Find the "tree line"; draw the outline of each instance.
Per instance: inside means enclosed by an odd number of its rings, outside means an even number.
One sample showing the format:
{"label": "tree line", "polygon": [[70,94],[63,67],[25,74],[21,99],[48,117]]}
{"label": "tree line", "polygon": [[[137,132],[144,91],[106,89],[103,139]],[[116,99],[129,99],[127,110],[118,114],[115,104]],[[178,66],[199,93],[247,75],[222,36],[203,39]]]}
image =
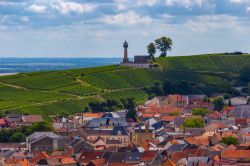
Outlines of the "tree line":
{"label": "tree line", "polygon": [[53,131],[53,127],[49,123],[45,122],[39,122],[35,123],[30,126],[24,126],[19,128],[9,129],[1,129],[0,132],[0,142],[21,142],[25,141],[26,137],[35,132],[44,131]]}

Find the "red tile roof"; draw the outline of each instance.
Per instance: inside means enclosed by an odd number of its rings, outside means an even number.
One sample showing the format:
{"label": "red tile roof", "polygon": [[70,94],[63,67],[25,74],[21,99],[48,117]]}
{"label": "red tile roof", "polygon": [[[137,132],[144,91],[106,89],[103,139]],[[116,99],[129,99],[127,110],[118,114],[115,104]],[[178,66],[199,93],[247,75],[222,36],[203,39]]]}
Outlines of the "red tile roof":
{"label": "red tile roof", "polygon": [[222,114],[220,112],[216,111],[213,112],[208,114],[207,117],[212,118],[218,118],[219,119],[220,118]]}
{"label": "red tile roof", "polygon": [[175,112],[179,112],[180,113],[184,110],[180,108],[161,107],[140,107],[138,111],[142,113],[151,113],[160,114],[158,113],[163,114],[167,114]]}
{"label": "red tile roof", "polygon": [[83,113],[83,116],[86,117],[100,118],[103,116],[103,113]]}
{"label": "red tile roof", "polygon": [[2,118],[0,120],[0,125],[5,125],[6,124],[6,120]]}
{"label": "red tile roof", "polygon": [[46,159],[50,158],[48,154],[45,154],[47,153],[42,151],[40,152],[32,159],[32,163],[36,163],[35,164],[41,160],[42,159]]}
{"label": "red tile roof", "polygon": [[177,117],[175,116],[162,116],[161,119],[162,121],[166,121],[168,122],[175,121],[173,120]]}
{"label": "red tile roof", "polygon": [[143,162],[148,161],[152,161],[155,156],[157,153],[157,151],[145,151],[141,156],[140,161]]}
{"label": "red tile roof", "polygon": [[226,150],[222,152],[221,157],[221,158],[226,159],[239,159],[246,158],[250,158],[250,150]]}
{"label": "red tile roof", "polygon": [[76,161],[71,157],[64,157],[62,158],[61,159],[61,163],[64,164],[76,164]]}
{"label": "red tile roof", "polygon": [[177,152],[173,153],[172,158],[171,156],[171,161],[175,163],[177,163],[180,159],[188,157],[195,157],[196,151],[198,150],[194,149],[186,149],[182,152]]}
{"label": "red tile roof", "polygon": [[43,120],[43,119],[41,115],[23,115],[22,118],[23,121],[27,123],[31,123],[44,121]]}
{"label": "red tile roof", "polygon": [[21,159],[23,160],[19,161],[19,165],[22,166],[31,166],[31,163],[27,160],[25,159]]}
{"label": "red tile roof", "polygon": [[246,118],[236,118],[235,121],[236,125],[247,125],[248,123]]}
{"label": "red tile roof", "polygon": [[91,164],[92,163],[96,166],[101,166],[105,165],[106,162],[104,158],[100,158],[102,159],[97,159],[91,160]]}

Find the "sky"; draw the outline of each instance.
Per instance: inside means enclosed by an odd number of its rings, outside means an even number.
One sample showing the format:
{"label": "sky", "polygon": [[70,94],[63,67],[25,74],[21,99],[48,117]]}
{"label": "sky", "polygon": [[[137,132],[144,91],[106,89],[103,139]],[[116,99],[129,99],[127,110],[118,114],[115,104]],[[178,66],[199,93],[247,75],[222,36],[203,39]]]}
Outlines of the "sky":
{"label": "sky", "polygon": [[129,56],[147,54],[146,47],[149,43],[162,36],[170,37],[173,41],[173,50],[169,52],[169,56],[189,55],[208,53],[232,52],[237,51],[250,52],[250,0],[0,0],[0,57],[109,57],[121,57],[123,53],[122,45],[125,39],[129,44]]}

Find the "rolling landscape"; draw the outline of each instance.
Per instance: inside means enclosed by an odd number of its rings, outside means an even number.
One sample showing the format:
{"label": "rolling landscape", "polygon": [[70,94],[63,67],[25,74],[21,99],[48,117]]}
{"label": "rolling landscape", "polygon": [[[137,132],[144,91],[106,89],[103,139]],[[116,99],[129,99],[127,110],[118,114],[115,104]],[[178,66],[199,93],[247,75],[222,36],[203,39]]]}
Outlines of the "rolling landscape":
{"label": "rolling landscape", "polygon": [[154,69],[147,69],[131,68],[118,65],[114,65],[99,67],[65,70],[25,73],[21,73],[14,75],[0,77],[0,111],[25,114],[40,114],[48,121],[50,121],[50,115],[59,115],[63,113],[69,113],[82,112],[89,102],[97,100],[100,101],[108,99],[115,99],[119,100],[122,97],[134,97],[137,103],[142,103],[149,97],[144,88],[152,85],[157,81],[163,81],[166,79],[173,81],[188,81],[200,86],[205,86],[203,93],[209,94],[222,91],[235,85],[238,79],[241,68],[246,64],[250,63],[250,54],[236,55],[210,54],[208,55],[180,56],[174,57],[156,58],[157,67]]}

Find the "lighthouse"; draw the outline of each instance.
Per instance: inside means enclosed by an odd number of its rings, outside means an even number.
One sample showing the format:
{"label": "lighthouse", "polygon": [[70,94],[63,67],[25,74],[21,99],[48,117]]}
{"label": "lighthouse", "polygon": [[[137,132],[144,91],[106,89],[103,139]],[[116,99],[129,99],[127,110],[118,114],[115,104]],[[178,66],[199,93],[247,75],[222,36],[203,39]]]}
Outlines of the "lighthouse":
{"label": "lighthouse", "polygon": [[124,54],[123,63],[129,63],[128,54],[128,44],[126,40],[123,44],[124,50]]}

